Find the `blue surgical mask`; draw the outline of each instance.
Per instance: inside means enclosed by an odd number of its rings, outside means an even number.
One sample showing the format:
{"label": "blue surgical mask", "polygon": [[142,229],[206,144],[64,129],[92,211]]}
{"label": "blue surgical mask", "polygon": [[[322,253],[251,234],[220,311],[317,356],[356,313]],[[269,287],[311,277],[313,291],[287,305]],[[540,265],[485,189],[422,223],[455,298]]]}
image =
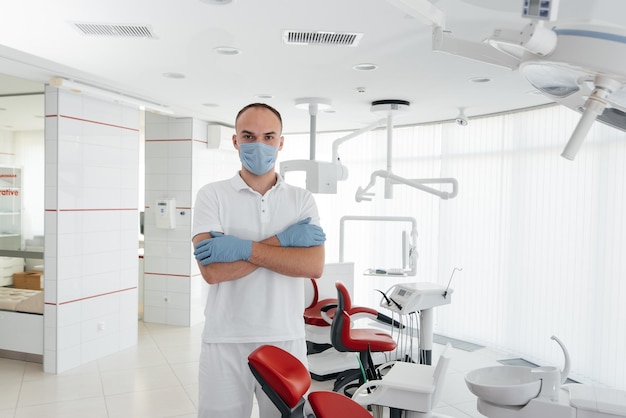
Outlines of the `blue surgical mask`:
{"label": "blue surgical mask", "polygon": [[243,165],[247,170],[256,175],[262,175],[268,172],[275,165],[277,148],[260,142],[253,142],[249,143],[239,143],[240,159]]}

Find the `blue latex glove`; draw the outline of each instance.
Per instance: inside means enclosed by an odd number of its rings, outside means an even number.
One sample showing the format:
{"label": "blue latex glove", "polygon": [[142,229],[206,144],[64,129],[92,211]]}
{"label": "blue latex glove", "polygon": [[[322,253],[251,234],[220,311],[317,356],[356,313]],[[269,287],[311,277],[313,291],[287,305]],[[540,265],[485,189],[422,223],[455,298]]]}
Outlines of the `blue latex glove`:
{"label": "blue latex glove", "polygon": [[311,247],[320,245],[324,243],[326,238],[322,228],[316,225],[310,224],[311,218],[309,217],[292,225],[282,232],[276,234],[276,236],[283,247]]}
{"label": "blue latex glove", "polygon": [[252,250],[252,240],[243,240],[231,235],[225,235],[222,233],[211,231],[212,238],[199,242],[194,252],[195,258],[204,266],[212,263],[223,262],[230,262],[242,260],[249,260]]}

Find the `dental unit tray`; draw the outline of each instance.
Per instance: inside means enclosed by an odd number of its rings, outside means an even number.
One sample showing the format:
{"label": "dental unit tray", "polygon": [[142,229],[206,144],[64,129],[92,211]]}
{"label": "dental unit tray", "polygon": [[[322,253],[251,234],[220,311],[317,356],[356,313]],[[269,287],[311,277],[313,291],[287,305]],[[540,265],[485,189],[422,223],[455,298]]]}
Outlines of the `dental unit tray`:
{"label": "dental unit tray", "polygon": [[451,294],[453,290],[435,283],[424,282],[403,283],[392,286],[381,299],[380,306],[391,310],[401,315],[405,315],[419,311],[433,308],[437,306],[446,305],[451,303]]}

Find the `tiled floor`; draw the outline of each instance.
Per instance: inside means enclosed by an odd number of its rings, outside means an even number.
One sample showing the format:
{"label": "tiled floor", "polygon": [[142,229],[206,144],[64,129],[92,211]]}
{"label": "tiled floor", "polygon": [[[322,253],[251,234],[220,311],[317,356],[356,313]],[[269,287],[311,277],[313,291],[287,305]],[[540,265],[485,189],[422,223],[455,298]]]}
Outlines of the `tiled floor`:
{"label": "tiled floor", "polygon": [[[198,356],[200,343],[201,325],[185,328],[139,322],[139,344],[134,347],[58,375],[43,373],[41,364],[5,359],[0,359],[0,418],[153,418],[166,417],[189,418],[196,417]],[[483,417],[476,411],[475,398],[466,387],[463,376],[470,370],[496,364],[496,360],[507,357],[483,348],[471,353],[452,348],[450,367],[439,403],[434,412],[452,417]],[[312,390],[329,388],[330,382],[314,382]],[[435,344],[433,352],[434,363],[444,346]]]}

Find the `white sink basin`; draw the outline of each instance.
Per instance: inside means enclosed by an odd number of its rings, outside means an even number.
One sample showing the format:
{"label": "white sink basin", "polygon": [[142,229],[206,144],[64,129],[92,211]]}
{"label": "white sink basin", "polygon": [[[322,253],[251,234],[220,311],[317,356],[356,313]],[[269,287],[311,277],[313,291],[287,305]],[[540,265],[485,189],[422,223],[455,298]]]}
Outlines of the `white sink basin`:
{"label": "white sink basin", "polygon": [[525,405],[532,399],[538,396],[541,388],[541,381],[536,374],[531,373],[532,368],[521,366],[494,366],[473,370],[468,373],[465,378],[466,384],[471,392],[480,399],[498,405],[507,405],[512,406]]}

